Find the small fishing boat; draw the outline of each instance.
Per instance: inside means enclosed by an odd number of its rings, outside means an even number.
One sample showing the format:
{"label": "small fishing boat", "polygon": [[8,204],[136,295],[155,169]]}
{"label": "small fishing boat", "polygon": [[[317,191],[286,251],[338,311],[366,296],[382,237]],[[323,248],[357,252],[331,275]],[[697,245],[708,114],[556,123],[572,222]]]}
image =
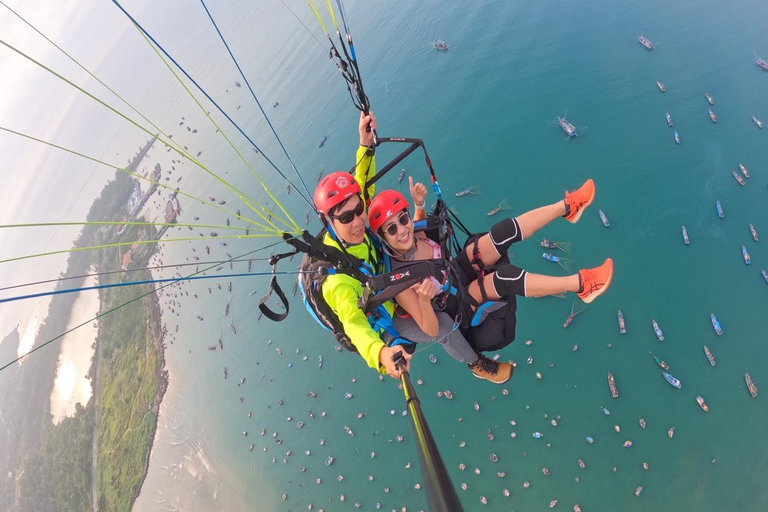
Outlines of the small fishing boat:
{"label": "small fishing boat", "polygon": [[624,317],[622,311],[618,309],[618,315],[617,313],[619,329],[620,334],[626,334],[626,330]]}
{"label": "small fishing boat", "polygon": [[624,442],[623,445],[624,448],[631,448],[633,444],[634,443],[630,440],[628,440]]}
{"label": "small fishing boat", "polygon": [[744,261],[746,265],[750,265],[751,263],[751,259],[749,254],[747,251],[745,246],[742,246],[742,254]]}
{"label": "small fishing boat", "polygon": [[753,398],[757,396],[757,388],[755,384],[753,382],[749,373],[745,373],[745,379],[748,390]]}
{"label": "small fishing boat", "polygon": [[742,176],[738,174],[734,169],[732,172],[732,175],[737,182],[742,186],[745,186],[745,181],[742,177]]}
{"label": "small fishing boat", "polygon": [[343,396],[344,396],[344,398],[348,400],[352,398],[353,398],[353,394],[350,392],[345,392]]}
{"label": "small fishing boat", "polygon": [[678,389],[681,389],[681,382],[676,378],[670,374],[665,372],[663,374],[666,381],[672,386]]}
{"label": "small fishing boat", "polygon": [[705,97],[710,105],[714,105],[714,100],[711,95],[707,92],[705,92]]}
{"label": "small fishing boat", "polygon": [[586,465],[582,459],[578,459],[578,464],[580,468],[585,469],[586,467]]}
{"label": "small fishing boat", "polygon": [[559,117],[558,115],[557,119],[559,125],[565,134],[570,138],[576,137],[578,135],[577,130],[574,125],[573,125],[564,117]]}
{"label": "small fishing boat", "polygon": [[655,333],[659,341],[664,341],[664,336],[662,331],[659,327],[657,322],[653,318],[652,320],[652,326]]}
{"label": "small fishing boat", "polygon": [[674,427],[670,427],[670,430],[669,428],[667,433],[670,439],[674,437],[674,432],[675,428]]}
{"label": "small fishing boat", "polygon": [[709,348],[705,345],[704,346],[704,351],[707,358],[710,364],[713,368],[716,364],[714,357],[711,352]]}
{"label": "small fishing boat", "polygon": [[673,122],[670,114],[667,110],[665,113],[665,116],[666,120],[668,127],[669,127],[673,126]]}
{"label": "small fishing boat", "polygon": [[722,330],[721,326],[713,312],[711,315],[711,322],[713,327],[715,331],[718,336],[722,335]]}
{"label": "small fishing boat", "polygon": [[328,456],[325,462],[325,466],[331,466],[335,460],[333,456]]}
{"label": "small fishing boat", "polygon": [[327,135],[323,135],[321,139],[318,142],[318,147],[321,148],[322,148],[327,140]]}
{"label": "small fishing boat", "polygon": [[643,488],[642,486],[638,486],[635,490],[635,496],[639,498],[643,490]]}
{"label": "small fishing boat", "polygon": [[543,436],[544,435],[540,432],[533,432],[532,435],[533,438],[538,439],[542,438]]}
{"label": "small fishing boat", "polygon": [[511,209],[511,207],[508,202],[505,198],[497,207],[488,212],[487,211],[487,216],[492,216],[503,210],[507,210]]}
{"label": "small fishing boat", "polygon": [[433,354],[429,354],[429,361],[434,364],[437,362],[437,357]]}
{"label": "small fishing boat", "polygon": [[703,398],[699,395],[697,395],[696,400],[697,404],[706,412],[710,411],[709,410],[709,409]]}
{"label": "small fishing boat", "polygon": [[682,232],[683,240],[685,245],[689,245],[690,243],[690,241],[688,233],[686,228],[683,224],[682,228]]}
{"label": "small fishing boat", "polygon": [[762,275],[762,276],[766,282],[767,284],[768,282],[768,272],[767,272],[764,270],[761,271]]}
{"label": "small fishing boat", "polygon": [[669,368],[668,364],[659,357],[654,355],[653,357],[657,364],[663,369],[668,371],[670,369]]}
{"label": "small fishing boat", "polygon": [[666,92],[666,88],[664,84],[661,82],[657,80],[656,84],[659,89],[662,93]]}
{"label": "small fishing boat", "polygon": [[613,377],[612,373],[608,372],[607,377],[608,381],[609,389],[613,398],[618,398],[619,395],[617,389],[615,382],[614,375]]}
{"label": "small fishing boat", "polygon": [[646,423],[644,419],[645,418],[639,418],[639,424],[642,429],[645,429],[646,427]]}
{"label": "small fishing boat", "polygon": [[352,437],[354,437],[354,434],[351,428],[345,425],[344,428],[345,432],[349,434]]}
{"label": "small fishing boat", "polygon": [[641,35],[637,36],[637,39],[640,44],[648,50],[651,51],[655,48],[652,42],[648,39],[644,37],[641,32]]}
{"label": "small fishing boat", "polygon": [[768,62],[767,62],[761,58],[757,58],[756,64],[763,69],[763,70],[768,71]]}
{"label": "small fishing boat", "polygon": [[580,310],[575,310],[575,301],[572,305],[572,309],[569,315],[566,319],[563,325],[563,328],[567,328],[571,323],[575,317],[577,315],[585,310],[587,308],[578,309]]}
{"label": "small fishing boat", "polygon": [[540,246],[544,248],[551,249],[558,249],[566,253],[570,253],[570,242],[555,242],[551,241],[544,237],[540,242]]}
{"label": "small fishing boat", "polygon": [[319,355],[318,358],[318,366],[321,370],[322,369],[323,361],[322,355]]}
{"label": "small fishing boat", "polygon": [[471,194],[476,195],[481,193],[480,190],[480,186],[478,185],[474,185],[472,186],[456,193],[455,194],[456,197],[462,197],[466,195]]}
{"label": "small fishing boat", "polygon": [[753,115],[752,118],[752,122],[760,129],[764,128],[763,127],[763,121]]}
{"label": "small fishing boat", "polygon": [[398,176],[397,181],[399,183],[401,183],[405,175],[406,171],[406,170],[404,167],[400,172]]}
{"label": "small fishing boat", "polygon": [[680,143],[680,137],[678,132],[676,131],[675,130],[674,135],[675,143],[679,145]]}
{"label": "small fishing boat", "polygon": [[741,172],[744,176],[746,178],[750,178],[749,172],[748,171],[746,167],[745,167],[740,161],[738,165]]}
{"label": "small fishing boat", "polygon": [[598,211],[600,219],[603,224],[606,228],[610,227],[610,223],[607,217],[604,212],[600,209]]}
{"label": "small fishing boat", "polygon": [[724,219],[724,212],[721,204],[719,200],[720,199],[716,200],[716,209],[718,217],[722,219],[723,217]]}
{"label": "small fishing boat", "polygon": [[717,122],[717,117],[713,111],[712,109],[708,109],[708,114],[712,122],[715,123]]}
{"label": "small fishing boat", "polygon": [[434,48],[441,51],[446,51],[450,48],[449,44],[441,40],[437,40],[434,44]]}
{"label": "small fishing boat", "polygon": [[565,269],[565,263],[566,259],[550,253],[544,252],[546,253],[542,253],[542,257],[547,260],[550,261],[557,263],[563,268]]}

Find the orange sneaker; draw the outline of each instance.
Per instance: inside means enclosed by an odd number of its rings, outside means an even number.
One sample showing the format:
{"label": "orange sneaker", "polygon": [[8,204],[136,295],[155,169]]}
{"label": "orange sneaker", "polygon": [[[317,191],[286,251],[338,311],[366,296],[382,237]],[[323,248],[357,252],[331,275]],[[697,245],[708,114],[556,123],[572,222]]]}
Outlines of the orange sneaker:
{"label": "orange sneaker", "polygon": [[566,213],[564,216],[566,220],[572,223],[578,222],[585,208],[593,202],[596,193],[594,183],[592,179],[588,179],[580,188],[572,192],[565,191],[565,199]]}
{"label": "orange sneaker", "polygon": [[588,269],[583,269],[579,271],[580,290],[578,293],[579,298],[585,303],[590,303],[607,290],[611,282],[613,274],[613,262],[611,258],[607,258],[603,264],[599,267]]}

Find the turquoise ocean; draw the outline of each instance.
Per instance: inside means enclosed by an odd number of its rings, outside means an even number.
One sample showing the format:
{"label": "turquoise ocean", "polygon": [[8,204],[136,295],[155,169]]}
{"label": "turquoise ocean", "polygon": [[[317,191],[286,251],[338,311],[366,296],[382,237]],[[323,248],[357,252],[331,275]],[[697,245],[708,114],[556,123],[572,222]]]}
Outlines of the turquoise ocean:
{"label": "turquoise ocean", "polygon": [[[575,297],[518,300],[517,340],[499,354],[519,364],[512,380],[501,387],[478,380],[436,345],[417,352],[411,370],[425,413],[450,474],[466,510],[543,511],[554,498],[567,511],[578,503],[584,512],[620,510],[764,510],[768,505],[768,408],[762,405],[768,384],[768,286],[759,271],[768,268],[766,241],[753,242],[747,224],[768,238],[768,130],[758,130],[750,116],[768,121],[768,74],[755,65],[755,51],[768,59],[768,4],[754,0],[682,2],[588,2],[520,1],[447,2],[406,0],[401,2],[351,1],[345,3],[363,78],[382,136],[420,137],[425,141],[447,201],[471,230],[486,231],[495,220],[556,201],[589,178],[595,179],[598,197],[576,226],[559,219],[513,249],[513,262],[533,272],[565,275],[565,270],[541,257],[540,237],[572,243],[571,269],[595,266],[612,256],[616,271],[611,289],[564,328]],[[309,316],[296,295],[286,322],[258,320],[257,299],[266,292],[266,277],[246,277],[214,281],[189,283],[163,291],[170,387],[163,403],[148,474],[135,508],[141,511],[184,510],[353,510],[357,501],[363,510],[426,509],[410,417],[403,417],[404,397],[390,377],[382,380],[355,355],[334,351],[335,342]],[[311,192],[320,173],[353,166],[358,116],[327,53],[327,41],[302,2],[289,3],[323,45],[323,49],[280,2],[211,4],[210,8]],[[174,18],[151,17],[147,29],[175,41],[170,50],[292,180],[294,175],[257,108],[200,7],[177,4]],[[234,153],[171,78],[148,88],[141,103],[219,174],[267,204],[273,204]],[[212,177],[172,159],[158,143],[148,157],[182,178],[183,192],[225,200],[229,209],[248,208]],[[212,259],[243,254],[279,240],[262,239],[168,243],[160,256],[165,264],[186,262],[210,245]],[[225,130],[301,227],[310,207],[227,125]],[[182,197],[180,222],[243,223],[230,215]],[[429,179],[422,158],[413,155],[381,182],[381,187],[395,186],[399,167],[419,181]],[[661,356],[682,383],[681,391],[668,386],[650,354]],[[566,141],[555,120],[565,113],[581,134]],[[741,188],[730,174],[741,161],[752,175]],[[751,399],[743,380],[749,371],[762,394]],[[485,214],[506,198],[513,208],[490,218]],[[483,194],[456,198],[454,193],[477,183]],[[705,91],[713,96],[718,123],[709,121]],[[710,324],[709,313],[716,313],[725,333],[717,338]],[[615,375],[620,397],[610,398],[606,373]],[[650,53],[636,42],[641,32],[658,46]],[[615,315],[622,309],[629,332],[620,337]],[[397,150],[381,147],[376,160],[382,166]],[[667,339],[657,342],[650,319],[656,318]],[[712,368],[703,353],[705,343],[718,361]],[[452,45],[438,53],[431,44],[439,38]],[[680,225],[686,225],[692,244],[683,246]],[[711,409],[705,414],[694,401],[701,394]],[[608,230],[599,222],[598,208],[612,221]],[[751,267],[740,258],[743,244],[752,256]],[[282,287],[290,292],[293,276],[282,276]],[[298,259],[282,263],[279,270],[292,271]],[[175,128],[181,118],[198,133]],[[207,351],[221,336],[225,350]],[[447,388],[455,395],[450,401],[436,395]],[[716,216],[717,199],[723,203],[725,219]],[[666,127],[665,110],[674,118],[674,128]],[[252,271],[269,270],[260,261]]]}

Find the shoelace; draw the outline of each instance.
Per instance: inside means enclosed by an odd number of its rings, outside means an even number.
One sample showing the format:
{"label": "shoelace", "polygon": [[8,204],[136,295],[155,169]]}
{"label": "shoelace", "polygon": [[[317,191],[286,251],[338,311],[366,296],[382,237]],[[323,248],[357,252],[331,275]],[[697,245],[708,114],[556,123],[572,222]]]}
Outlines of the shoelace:
{"label": "shoelace", "polygon": [[498,364],[490,359],[481,355],[480,364],[481,369],[493,374],[496,374],[498,370]]}

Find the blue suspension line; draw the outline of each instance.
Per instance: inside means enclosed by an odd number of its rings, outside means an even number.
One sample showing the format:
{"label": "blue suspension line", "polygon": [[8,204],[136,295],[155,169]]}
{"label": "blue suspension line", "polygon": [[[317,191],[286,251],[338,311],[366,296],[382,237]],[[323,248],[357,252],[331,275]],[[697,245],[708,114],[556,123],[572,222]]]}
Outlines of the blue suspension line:
{"label": "blue suspension line", "polygon": [[264,153],[240,127],[218,104],[187,72],[131,15],[127,12],[117,0],[111,0],[129,19],[193,84],[246,139],[267,161],[286,182],[291,185],[312,209],[316,211],[313,204],[285,175]]}
{"label": "blue suspension line", "polygon": [[59,295],[84,291],[112,288],[159,283],[189,281],[196,280],[229,278],[234,277],[257,276],[290,275],[309,273],[315,272],[296,271],[288,272],[283,272],[261,272],[226,274],[221,274],[206,276],[194,276],[134,281],[106,284],[44,292],[0,299],[0,304],[5,303],[41,297]]}
{"label": "blue suspension line", "polygon": [[[204,0],[200,0],[202,5],[234,63],[247,86],[253,98],[260,110],[289,162],[296,174],[308,197],[311,195],[296,166],[288,154],[287,151],[272,124],[260,102],[257,98],[248,80],[244,74],[237,60],[233,54],[207,7]],[[292,186],[294,185],[289,182]]]}

